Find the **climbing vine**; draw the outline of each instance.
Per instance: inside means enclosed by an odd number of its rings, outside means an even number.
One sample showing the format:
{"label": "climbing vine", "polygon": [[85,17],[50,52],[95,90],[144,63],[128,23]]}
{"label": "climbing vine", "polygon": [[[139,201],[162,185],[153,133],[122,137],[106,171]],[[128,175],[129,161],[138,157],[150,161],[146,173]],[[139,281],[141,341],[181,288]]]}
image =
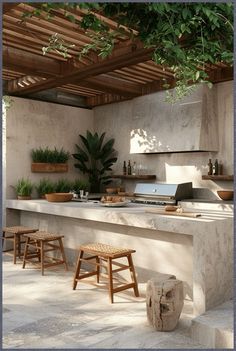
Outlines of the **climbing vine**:
{"label": "climbing vine", "polygon": [[[76,24],[90,35],[92,43],[85,45],[78,54],[78,58],[88,55],[90,51],[95,51],[103,58],[112,54],[116,38],[128,34],[130,39],[139,38],[146,48],[153,48],[153,60],[158,64],[162,65],[164,70],[167,66],[173,70],[176,81],[175,97],[169,92],[167,97],[173,100],[178,99],[190,93],[192,89],[189,84],[193,84],[205,82],[210,85],[209,79],[205,71],[205,65],[222,62],[233,65],[233,3],[135,3],[106,3],[43,3],[33,11],[24,13],[24,21],[33,16],[43,17],[50,21],[53,16],[53,9],[63,9],[65,18]],[[56,34],[50,38],[49,45],[43,48],[44,54],[54,49],[66,58],[69,46],[60,39],[60,35]],[[98,14],[111,18],[117,22],[117,29],[109,30],[108,26]],[[69,11],[77,8],[84,9],[85,13],[79,22]],[[168,82],[164,82],[167,90],[170,86]]]}

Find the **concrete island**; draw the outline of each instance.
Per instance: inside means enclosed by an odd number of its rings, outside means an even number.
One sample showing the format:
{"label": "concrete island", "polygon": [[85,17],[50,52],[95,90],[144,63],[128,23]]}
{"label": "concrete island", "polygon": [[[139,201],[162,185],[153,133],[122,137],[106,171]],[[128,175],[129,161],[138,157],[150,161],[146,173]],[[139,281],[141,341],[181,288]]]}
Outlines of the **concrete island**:
{"label": "concrete island", "polygon": [[193,212],[201,213],[201,217],[193,218],[180,217],[146,213],[145,210],[150,207],[130,203],[127,207],[112,208],[106,207],[101,207],[99,203],[91,201],[85,202],[50,203],[45,200],[31,200],[27,201],[15,200],[6,200],[7,216],[11,217],[12,225],[19,224],[38,228],[42,230],[63,234],[65,250],[70,264],[74,264],[78,253],[78,249],[81,244],[92,242],[105,242],[112,245],[135,249],[134,262],[137,274],[138,282],[142,283],[160,273],[173,274],[179,279],[184,281],[185,293],[185,299],[193,301],[193,314],[199,315],[219,304],[232,298],[233,294],[233,213],[231,205],[225,205],[223,211],[218,204],[210,206],[198,203],[194,204],[182,203],[182,207],[190,207]]}

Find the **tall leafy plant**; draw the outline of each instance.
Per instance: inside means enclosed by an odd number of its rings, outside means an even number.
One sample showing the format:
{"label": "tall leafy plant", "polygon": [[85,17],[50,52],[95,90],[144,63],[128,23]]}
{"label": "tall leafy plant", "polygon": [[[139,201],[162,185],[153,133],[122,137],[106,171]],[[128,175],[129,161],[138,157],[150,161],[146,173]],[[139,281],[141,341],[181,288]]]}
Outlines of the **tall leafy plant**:
{"label": "tall leafy plant", "polygon": [[112,165],[117,161],[116,152],[113,147],[115,140],[111,139],[105,142],[104,140],[105,136],[105,133],[102,133],[99,137],[98,133],[91,134],[88,130],[86,136],[80,135],[79,136],[82,142],[83,148],[76,144],[77,153],[73,154],[73,157],[78,161],[73,165],[77,168],[84,174],[88,175],[90,186],[90,192],[100,192],[102,183],[103,185],[109,184],[111,180],[108,172],[112,170]]}

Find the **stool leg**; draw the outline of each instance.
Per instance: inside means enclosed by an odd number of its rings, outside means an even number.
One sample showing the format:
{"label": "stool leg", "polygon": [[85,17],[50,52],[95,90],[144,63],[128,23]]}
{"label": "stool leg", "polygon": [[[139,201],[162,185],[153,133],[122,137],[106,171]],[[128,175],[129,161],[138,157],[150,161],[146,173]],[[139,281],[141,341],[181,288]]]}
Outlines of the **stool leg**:
{"label": "stool leg", "polygon": [[112,260],[109,256],[107,263],[108,270],[108,274],[109,290],[109,295],[111,303],[113,303],[113,284],[112,267]]}
{"label": "stool leg", "polygon": [[35,242],[36,247],[36,251],[38,255],[38,260],[40,264],[41,261],[41,256],[40,247],[40,243],[37,239]]}
{"label": "stool leg", "polygon": [[2,253],[3,251],[5,238],[5,231],[3,231],[2,234]]}
{"label": "stool leg", "polygon": [[30,239],[28,236],[25,244],[24,254],[23,259],[23,263],[22,268],[25,268],[27,254],[28,252],[28,246]]}
{"label": "stool leg", "polygon": [[66,258],[64,249],[61,237],[58,241],[59,241],[60,248],[62,257],[64,262],[66,271],[68,271],[68,267]]}
{"label": "stool leg", "polygon": [[19,260],[21,257],[21,236],[19,235],[17,235],[17,241],[18,255]]}
{"label": "stool leg", "polygon": [[[97,265],[97,283],[99,283],[100,268],[100,267],[101,266]],[[99,258],[97,255],[96,257],[96,262],[98,265],[100,262]]]}
{"label": "stool leg", "polygon": [[41,240],[40,244],[41,258],[40,256],[41,262],[41,272],[43,276],[44,274],[44,244],[43,240]]}
{"label": "stool leg", "polygon": [[130,253],[127,257],[130,268],[131,278],[135,285],[134,286],[134,292],[136,297],[139,297],[139,293],[137,281],[134,267],[132,257]]}
{"label": "stool leg", "polygon": [[77,261],[75,273],[73,283],[73,290],[75,290],[77,285],[77,280],[75,280],[79,278],[79,276],[81,265],[81,260],[83,256],[84,252],[85,251],[81,250],[80,251]]}
{"label": "stool leg", "polygon": [[16,234],[14,234],[13,247],[13,261],[15,265],[16,263],[17,249],[17,238]]}

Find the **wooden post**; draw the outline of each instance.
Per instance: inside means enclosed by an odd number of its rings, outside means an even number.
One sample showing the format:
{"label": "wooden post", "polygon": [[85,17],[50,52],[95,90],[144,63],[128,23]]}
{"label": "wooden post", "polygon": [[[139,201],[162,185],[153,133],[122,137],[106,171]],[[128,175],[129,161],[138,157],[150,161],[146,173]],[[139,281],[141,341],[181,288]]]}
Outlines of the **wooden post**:
{"label": "wooden post", "polygon": [[174,330],[178,322],[183,306],[184,302],[183,287],[183,282],[172,278],[173,279],[162,280],[152,279],[148,281],[147,286],[146,295],[146,299],[147,317],[150,324],[152,324],[155,329],[159,331],[170,331]]}

